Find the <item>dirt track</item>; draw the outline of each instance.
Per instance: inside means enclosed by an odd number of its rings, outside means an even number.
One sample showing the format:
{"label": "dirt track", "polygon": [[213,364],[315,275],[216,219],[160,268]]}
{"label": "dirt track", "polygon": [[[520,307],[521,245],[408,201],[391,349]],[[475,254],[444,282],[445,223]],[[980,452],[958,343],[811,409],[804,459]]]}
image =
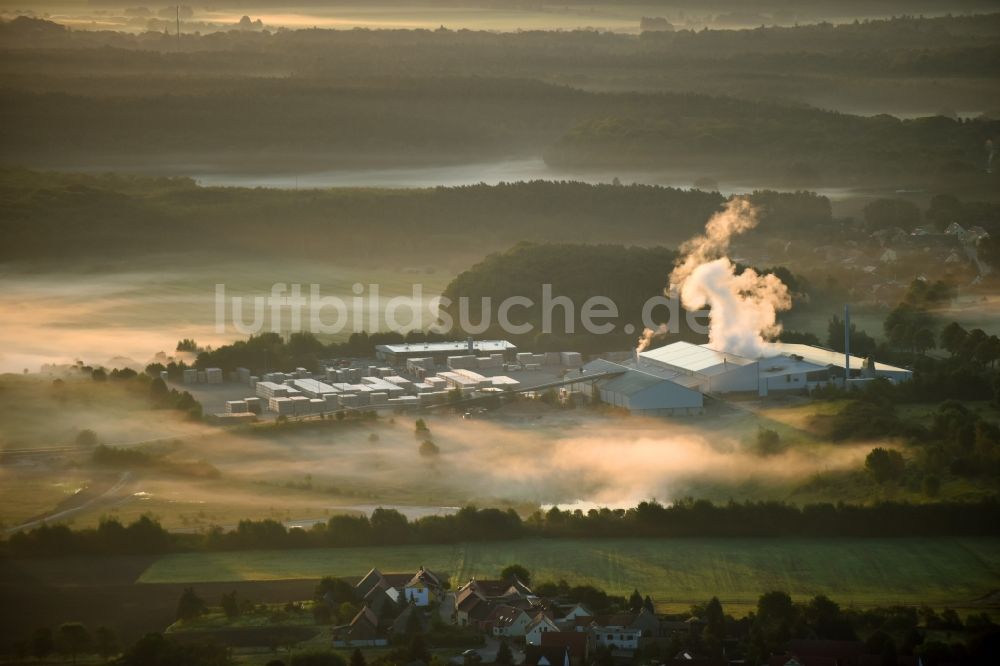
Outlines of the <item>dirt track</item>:
{"label": "dirt track", "polygon": [[132,471],[126,471],[115,477],[108,477],[99,484],[85,489],[60,503],[53,511],[44,514],[24,523],[5,529],[8,534],[24,529],[30,529],[47,522],[65,519],[81,511],[104,505],[111,505],[120,503],[129,497],[129,489],[134,478]]}

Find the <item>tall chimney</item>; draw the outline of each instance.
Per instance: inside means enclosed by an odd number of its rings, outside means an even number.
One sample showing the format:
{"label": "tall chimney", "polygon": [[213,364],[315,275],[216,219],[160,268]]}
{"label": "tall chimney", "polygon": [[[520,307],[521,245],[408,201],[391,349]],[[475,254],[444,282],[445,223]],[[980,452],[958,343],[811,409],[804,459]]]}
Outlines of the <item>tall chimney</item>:
{"label": "tall chimney", "polygon": [[849,305],[845,303],[844,310],[844,336],[845,358],[845,388],[847,387],[850,376],[850,316]]}

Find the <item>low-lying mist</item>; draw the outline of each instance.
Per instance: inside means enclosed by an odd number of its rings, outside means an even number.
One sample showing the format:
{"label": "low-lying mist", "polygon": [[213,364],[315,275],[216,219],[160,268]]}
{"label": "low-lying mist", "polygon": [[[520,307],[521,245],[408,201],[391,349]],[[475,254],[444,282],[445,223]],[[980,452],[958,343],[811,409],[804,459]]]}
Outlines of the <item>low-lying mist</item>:
{"label": "low-lying mist", "polygon": [[[689,496],[717,499],[790,499],[815,475],[860,470],[872,443],[826,445],[794,427],[782,437],[783,451],[762,456],[752,436],[767,417],[738,412],[680,420],[620,416],[586,409],[564,410],[532,402],[515,402],[480,418],[466,419],[450,414],[423,414],[430,432],[415,432],[415,415],[385,416],[376,421],[319,422],[227,430],[193,422],[173,410],[150,410],[141,396],[114,382],[68,381],[64,386],[7,375],[3,386],[8,402],[1,416],[9,427],[0,440],[6,448],[70,445],[81,428],[93,428],[99,441],[114,447],[139,448],[139,459],[123,455],[114,463],[98,461],[87,447],[77,445],[57,455],[12,456],[0,470],[0,477],[51,489],[28,506],[12,507],[0,517],[8,525],[54,512],[67,494],[58,490],[68,482],[87,489],[97,499],[64,518],[78,524],[92,524],[105,514],[128,520],[149,512],[171,529],[202,529],[214,524],[230,527],[243,518],[275,518],[288,521],[324,520],[334,513],[368,511],[375,505],[425,511],[470,504],[514,507],[524,515],[549,504],[578,509],[593,506],[626,507],[651,498],[666,503]],[[437,454],[421,454],[421,444],[428,439],[437,446]],[[14,502],[19,491],[12,487],[0,500]]]}
{"label": "low-lying mist", "polygon": [[[626,419],[581,413],[568,417],[558,415],[529,429],[513,421],[471,420],[449,417],[430,419],[430,435],[416,437],[411,418],[400,418],[394,423],[281,434],[270,437],[228,437],[200,450],[230,480],[237,478],[283,484],[309,479],[311,488],[332,493],[331,506],[361,497],[390,503],[535,505],[591,503],[622,507],[652,498],[668,502],[683,496],[694,486],[705,483],[736,486],[749,482],[774,482],[780,485],[818,473],[858,468],[869,449],[862,446],[801,445],[764,458],[755,453],[738,430],[721,433],[699,420],[682,423],[630,417]],[[417,451],[423,438],[432,440],[441,450],[438,455],[424,456]]]}

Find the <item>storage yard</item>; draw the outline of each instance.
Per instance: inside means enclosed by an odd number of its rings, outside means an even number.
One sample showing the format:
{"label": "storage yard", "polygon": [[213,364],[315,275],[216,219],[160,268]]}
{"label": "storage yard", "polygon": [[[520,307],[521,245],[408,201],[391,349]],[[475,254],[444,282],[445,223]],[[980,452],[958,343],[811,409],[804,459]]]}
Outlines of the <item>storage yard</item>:
{"label": "storage yard", "polygon": [[505,341],[469,341],[462,342],[380,345],[375,359],[330,360],[322,363],[323,370],[313,373],[302,367],[288,373],[271,372],[256,376],[244,367],[229,374],[224,384],[222,369],[186,370],[183,375],[185,389],[193,393],[217,421],[231,424],[252,421],[259,416],[302,417],[353,409],[392,410],[440,405],[452,400],[482,397],[561,381],[568,372],[582,368],[582,355],[573,351],[540,353],[518,352],[515,346]]}

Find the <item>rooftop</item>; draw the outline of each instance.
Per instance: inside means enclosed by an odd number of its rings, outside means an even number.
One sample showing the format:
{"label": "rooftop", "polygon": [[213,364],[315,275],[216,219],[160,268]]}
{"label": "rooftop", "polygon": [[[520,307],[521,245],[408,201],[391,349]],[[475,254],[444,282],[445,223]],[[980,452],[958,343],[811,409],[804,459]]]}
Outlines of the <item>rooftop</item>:
{"label": "rooftop", "polygon": [[717,351],[706,346],[680,341],[659,348],[639,353],[640,359],[647,359],[681,369],[687,372],[694,372],[707,375],[718,374],[725,371],[727,365],[745,366],[756,361],[729,353]]}
{"label": "rooftop", "polygon": [[[448,342],[428,342],[379,345],[375,348],[379,351],[393,353],[418,352],[440,353],[445,352],[460,352],[468,350],[468,341],[452,341]],[[504,340],[477,340],[472,343],[475,350],[483,352],[502,352],[516,349],[516,345]]]}
{"label": "rooftop", "polygon": [[336,388],[318,380],[312,379],[294,379],[293,383],[297,388],[314,393],[333,393],[339,391]]}
{"label": "rooftop", "polygon": [[[773,357],[766,357],[761,359],[759,368],[761,377],[777,377],[792,374],[796,374],[827,370],[828,365],[823,365],[804,360],[799,360],[789,355],[781,355]],[[861,368],[858,364],[855,368]]]}
{"label": "rooftop", "polygon": [[[831,365],[843,367],[845,357],[844,353],[820,347],[803,344],[775,342],[770,345],[779,355],[793,355],[800,356],[804,361],[825,367]],[[908,373],[908,370],[875,361],[876,368],[884,371]],[[851,355],[851,369],[861,369],[865,358]],[[766,365],[769,361],[764,360],[761,365]]]}

